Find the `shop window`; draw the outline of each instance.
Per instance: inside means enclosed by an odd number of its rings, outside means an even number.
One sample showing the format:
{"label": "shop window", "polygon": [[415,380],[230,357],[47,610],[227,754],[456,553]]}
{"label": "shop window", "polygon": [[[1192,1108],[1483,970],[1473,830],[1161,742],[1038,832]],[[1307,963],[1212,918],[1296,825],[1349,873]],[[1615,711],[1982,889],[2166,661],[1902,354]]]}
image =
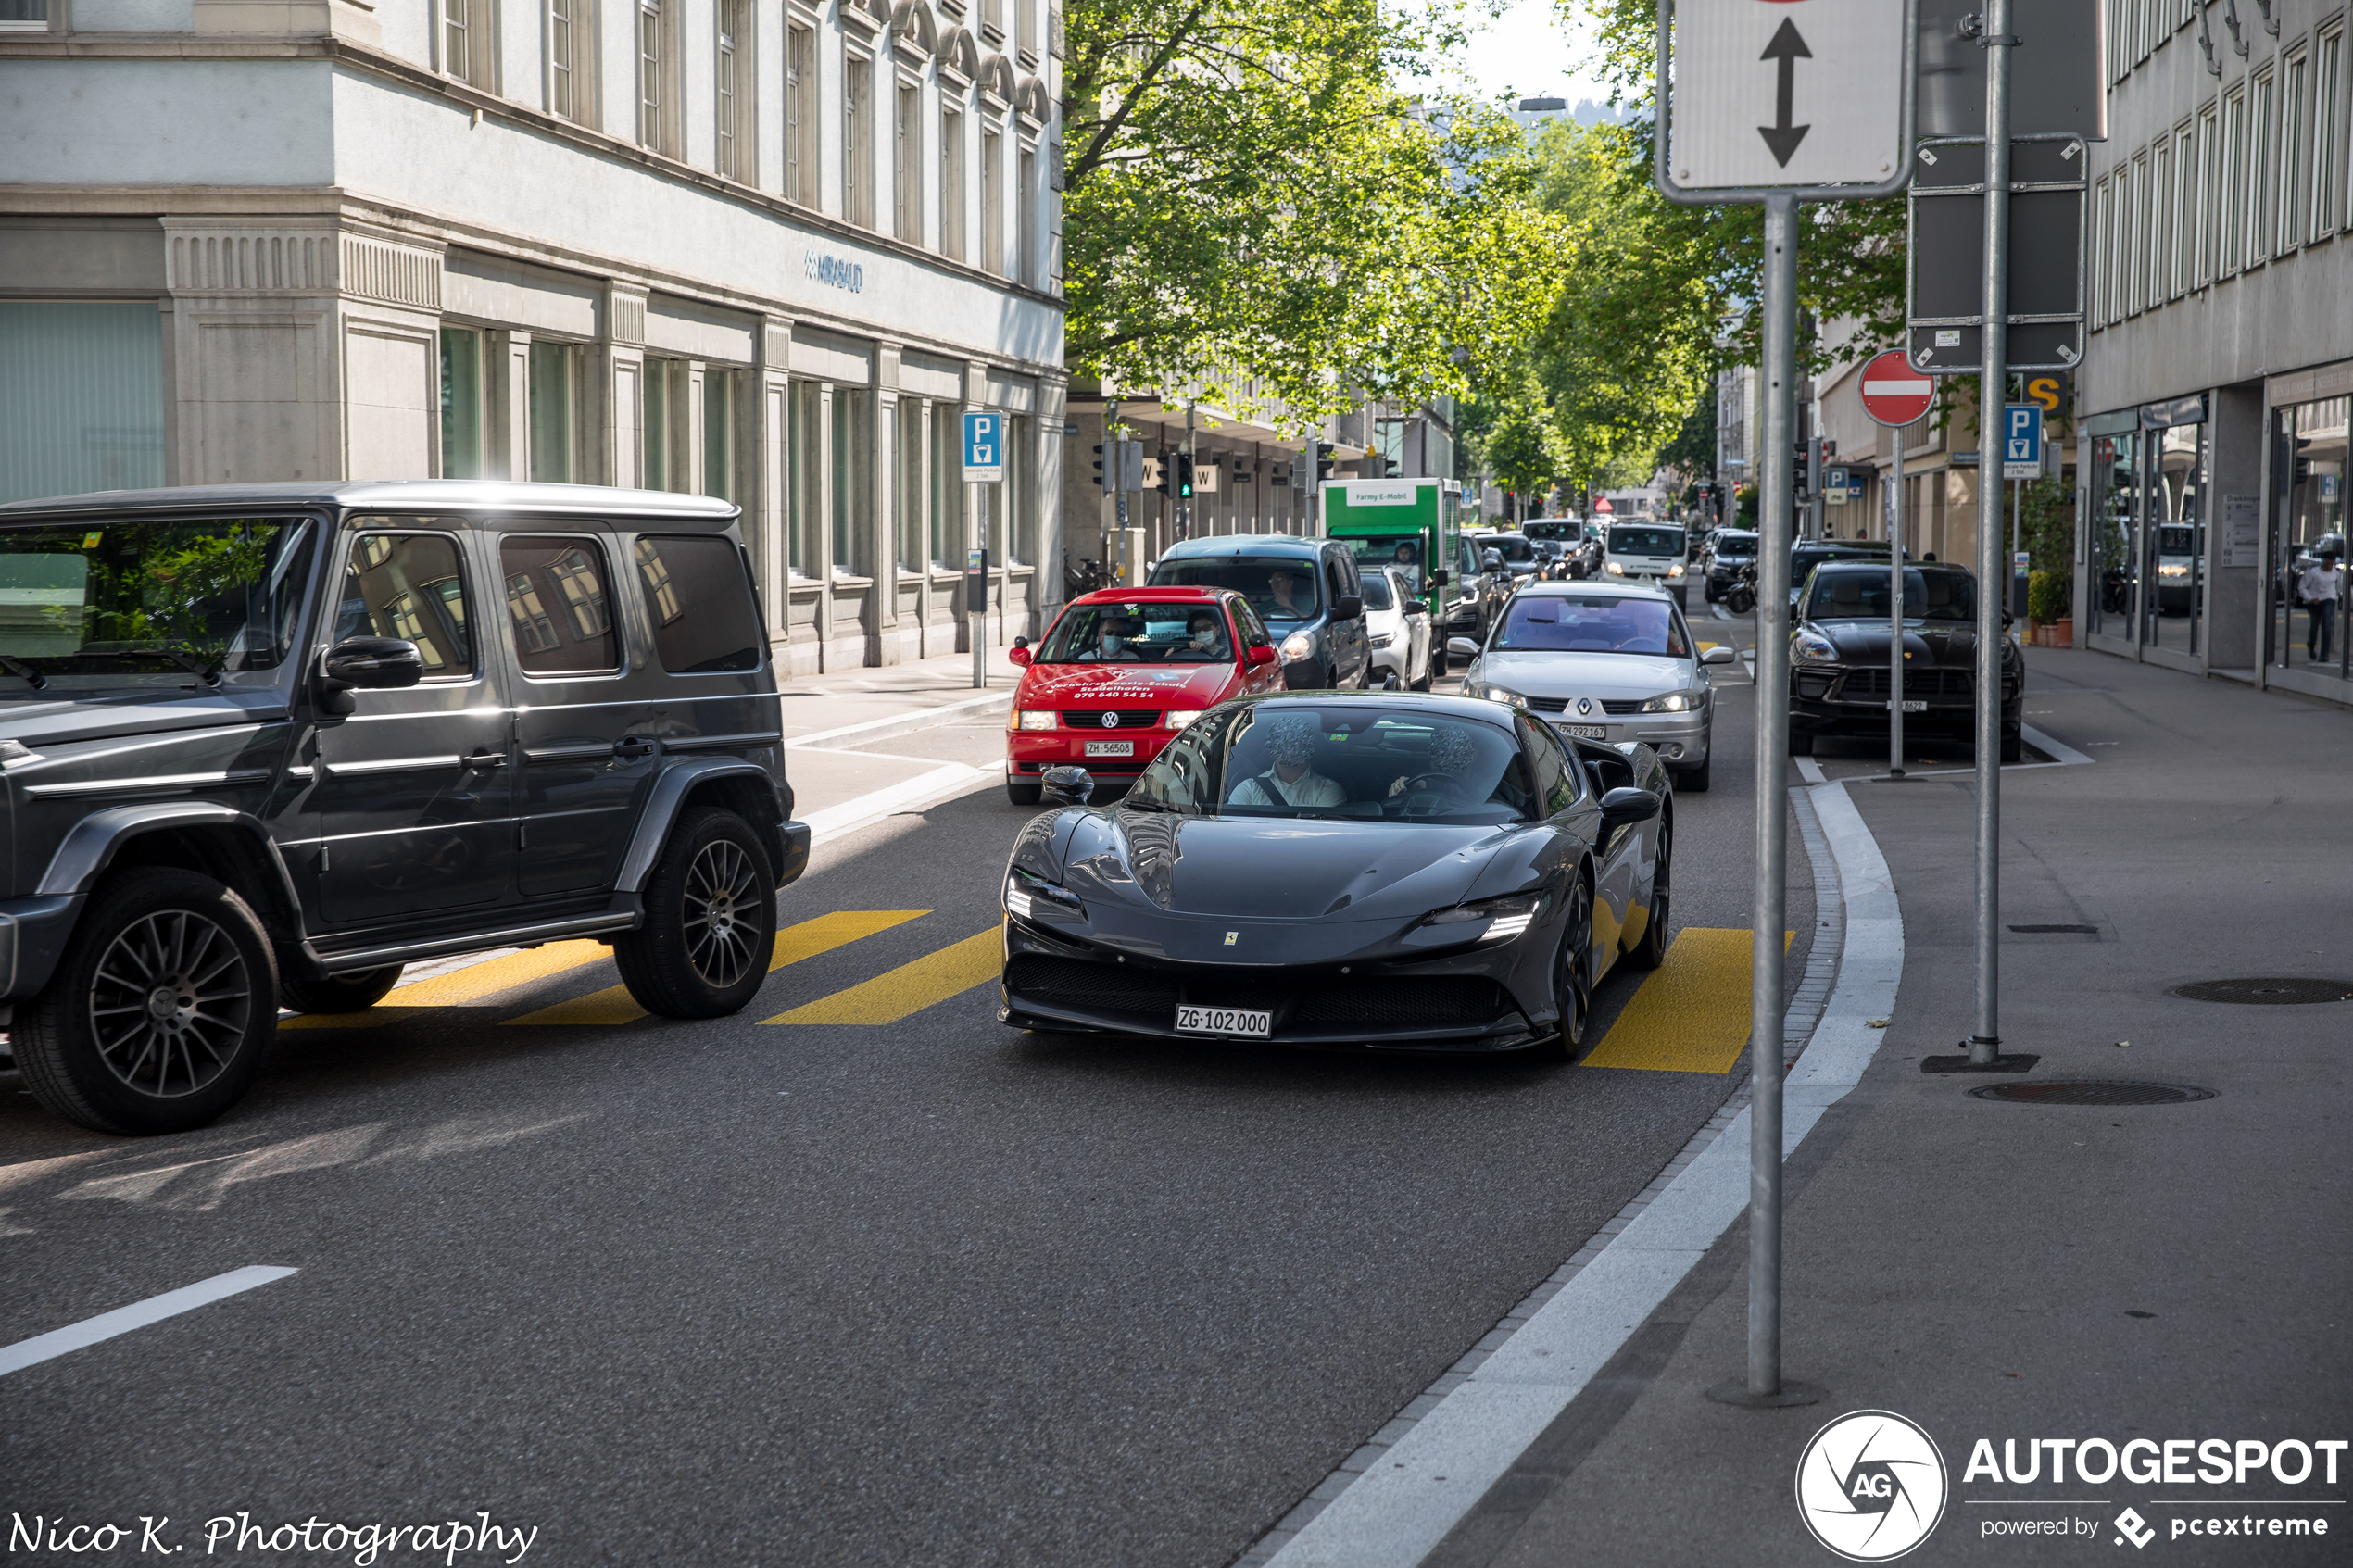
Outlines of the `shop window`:
{"label": "shop window", "polygon": [[534,481],[570,483],[574,477],[576,350],[570,345],[534,341],[529,347],[528,369],[529,477]]}
{"label": "shop window", "polygon": [[737,500],[737,468],[739,454],[738,405],[745,378],[742,371],[711,368],[704,370],[703,494],[724,500]]}
{"label": "shop window", "polygon": [[751,94],[754,83],[752,22],[748,0],[718,0],[715,82],[717,122],[716,170],[724,177],[748,183],[754,178]]}
{"label": "shop window", "polygon": [[963,114],[956,107],[943,104],[940,120],[939,197],[939,250],[949,258],[959,261],[966,260]]}
{"label": "shop window", "polygon": [[442,445],[441,475],[447,479],[473,479],[484,476],[484,333],[466,328],[443,328],[440,333],[440,405]]}
{"label": "shop window", "polygon": [[643,536],[635,543],[635,557],[653,632],[656,658],[670,673],[699,673],[758,669],[764,643],[741,555],[732,541],[717,536]]}
{"label": "shop window", "polygon": [[[2353,675],[2353,654],[2348,653],[2345,618],[2349,606],[2344,597],[2327,601],[2322,591],[2334,585],[2342,596],[2346,582],[2348,410],[2353,410],[2353,399],[2342,396],[2283,408],[2275,412],[2275,438],[2281,450],[2281,494],[2275,496],[2271,545],[2275,604],[2270,655],[2272,663],[2305,667],[2343,678]],[[2334,553],[2338,570],[2331,574],[2322,552]]]}
{"label": "shop window", "polygon": [[832,569],[836,575],[870,576],[873,565],[864,537],[872,512],[870,498],[872,401],[869,394],[860,389],[836,388],[832,396],[831,444],[832,495],[831,519]]}
{"label": "shop window", "polygon": [[426,679],[460,679],[472,674],[473,663],[461,567],[456,541],[447,535],[368,533],[355,539],[346,567],[334,638],[371,635],[402,638],[418,646]]}
{"label": "shop window", "polygon": [[815,31],[810,28],[787,25],[786,57],[785,163],[783,194],[787,200],[813,208],[818,203],[816,185],[818,123],[815,106],[818,83],[815,57]]}
{"label": "shop window", "polygon": [[166,483],[161,316],[154,303],[0,303],[0,501],[161,486]]}
{"label": "shop window", "polygon": [[610,671],[619,668],[618,640],[612,626],[602,547],[593,541],[557,537],[510,536],[500,543],[500,559],[517,658],[525,673],[543,675]]}

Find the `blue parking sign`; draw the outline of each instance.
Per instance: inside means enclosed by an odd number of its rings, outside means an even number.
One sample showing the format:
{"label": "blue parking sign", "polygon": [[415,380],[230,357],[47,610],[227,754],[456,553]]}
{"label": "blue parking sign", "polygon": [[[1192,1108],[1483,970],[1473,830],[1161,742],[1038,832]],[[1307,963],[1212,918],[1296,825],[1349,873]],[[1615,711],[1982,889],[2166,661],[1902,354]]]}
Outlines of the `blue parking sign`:
{"label": "blue parking sign", "polygon": [[995,483],[1003,481],[1003,416],[991,412],[967,412],[963,415],[963,479],[964,483]]}
{"label": "blue parking sign", "polygon": [[2043,434],[2043,408],[2037,403],[2006,405],[2003,469],[2004,479],[2020,479],[2040,477],[2044,465]]}

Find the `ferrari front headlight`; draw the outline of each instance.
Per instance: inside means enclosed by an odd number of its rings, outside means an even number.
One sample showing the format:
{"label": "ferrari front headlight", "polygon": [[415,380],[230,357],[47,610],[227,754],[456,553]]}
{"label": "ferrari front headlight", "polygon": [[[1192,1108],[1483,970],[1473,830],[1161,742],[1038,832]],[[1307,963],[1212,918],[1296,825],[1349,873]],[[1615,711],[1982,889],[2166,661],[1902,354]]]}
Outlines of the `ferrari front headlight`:
{"label": "ferrari front headlight", "polygon": [[1491,922],[1477,939],[1482,941],[1509,939],[1526,932],[1542,905],[1541,890],[1493,898],[1437,910],[1424,917],[1421,924],[1440,927],[1482,922]]}

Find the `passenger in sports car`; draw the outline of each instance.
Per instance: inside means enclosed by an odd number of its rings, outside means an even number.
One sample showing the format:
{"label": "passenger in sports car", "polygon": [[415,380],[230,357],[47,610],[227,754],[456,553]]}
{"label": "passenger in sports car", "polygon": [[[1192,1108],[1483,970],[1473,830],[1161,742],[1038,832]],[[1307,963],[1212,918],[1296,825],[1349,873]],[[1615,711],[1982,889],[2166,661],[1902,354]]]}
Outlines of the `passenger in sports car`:
{"label": "passenger in sports car", "polygon": [[1273,765],[1262,772],[1242,779],[1228,795],[1228,804],[1246,807],[1271,808],[1282,807],[1329,808],[1345,804],[1348,794],[1339,783],[1312,770],[1319,732],[1315,717],[1295,714],[1277,717],[1270,727],[1268,748]]}

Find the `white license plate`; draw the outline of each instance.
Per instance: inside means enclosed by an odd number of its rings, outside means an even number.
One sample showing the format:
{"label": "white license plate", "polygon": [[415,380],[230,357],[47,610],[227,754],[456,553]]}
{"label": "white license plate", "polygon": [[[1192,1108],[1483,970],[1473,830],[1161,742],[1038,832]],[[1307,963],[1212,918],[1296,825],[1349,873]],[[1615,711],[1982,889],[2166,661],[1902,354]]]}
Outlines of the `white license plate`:
{"label": "white license plate", "polygon": [[1271,1012],[1265,1010],[1211,1008],[1181,1005],[1176,1009],[1176,1026],[1179,1032],[1198,1033],[1265,1038],[1271,1035]]}
{"label": "white license plate", "polygon": [[1085,743],[1085,755],[1089,758],[1133,758],[1135,742],[1128,740],[1089,740]]}
{"label": "white license plate", "polygon": [[1559,726],[1562,732],[1573,737],[1598,740],[1607,740],[1607,726],[1585,724],[1567,724]]}
{"label": "white license plate", "polygon": [[1928,704],[1923,700],[1906,699],[1901,704],[1901,711],[1907,713],[1920,713],[1927,711]]}

